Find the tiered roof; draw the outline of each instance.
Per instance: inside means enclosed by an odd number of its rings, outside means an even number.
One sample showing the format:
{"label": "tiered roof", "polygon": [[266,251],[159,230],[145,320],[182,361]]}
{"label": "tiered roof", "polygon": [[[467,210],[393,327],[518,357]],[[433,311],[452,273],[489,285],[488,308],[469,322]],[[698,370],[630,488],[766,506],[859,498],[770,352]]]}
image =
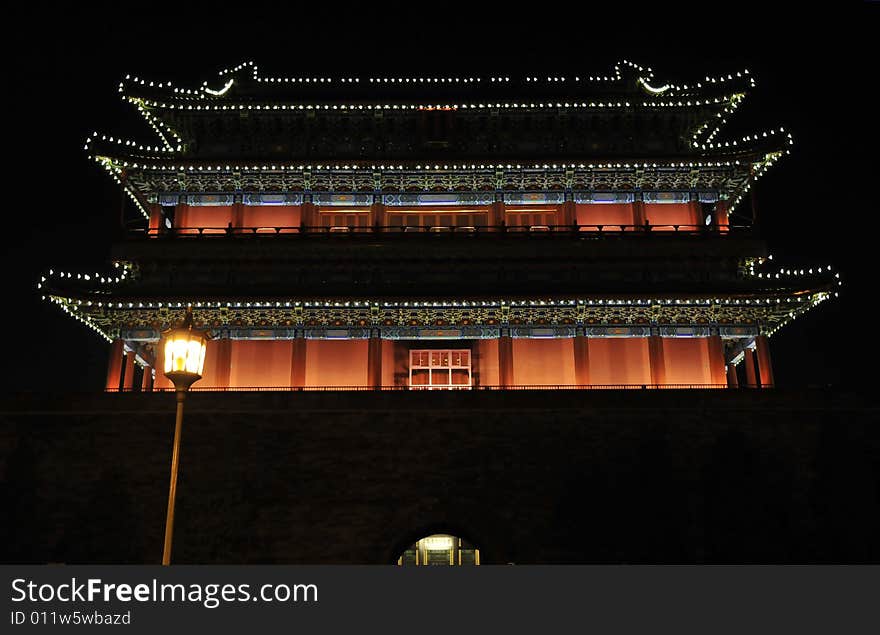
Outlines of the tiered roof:
{"label": "tiered roof", "polygon": [[[332,193],[354,193],[362,204],[423,192],[457,192],[485,202],[529,192],[555,193],[560,201],[587,201],[595,192],[629,192],[630,199],[652,201],[659,193],[682,192],[704,204],[726,199],[731,208],[793,142],[782,127],[732,140],[721,138],[722,127],[755,82],[748,71],[677,85],[658,80],[650,69],[621,61],[608,76],[540,77],[266,77],[247,61],[194,88],[128,77],[119,85],[122,98],[134,105],[154,129],[158,139],[147,145],[94,133],[84,149],[120,183],[146,215],[147,205],[223,193],[226,201],[244,202],[282,191],[291,201],[320,200]],[[837,293],[841,281],[830,266],[774,269],[762,241],[738,227],[723,233],[692,228],[684,233],[556,231],[546,236],[488,234],[468,236],[367,233],[338,236],[309,233],[161,237],[117,245],[117,271],[93,275],[50,272],[38,285],[46,297],[108,339],[152,340],[190,304],[199,309],[200,321],[238,337],[321,337],[340,330],[356,338],[377,327],[390,337],[420,337],[434,329],[461,333],[461,337],[493,337],[501,327],[522,336],[544,333],[640,336],[653,329],[668,335],[714,331],[732,339],[770,333]],[[399,272],[403,260],[426,274],[402,281]]]}
{"label": "tiered roof", "polygon": [[253,62],[242,63],[197,86],[185,87],[128,76],[119,86],[121,97],[136,107],[155,131],[158,139],[147,145],[94,132],[84,145],[88,153],[122,183],[143,210],[163,192],[350,192],[562,190],[607,191],[702,191],[735,204],[758,177],[790,148],[792,136],[780,127],[732,139],[722,139],[720,131],[755,82],[748,70],[675,85],[657,80],[651,69],[623,60],[607,75],[523,77],[265,77]]}

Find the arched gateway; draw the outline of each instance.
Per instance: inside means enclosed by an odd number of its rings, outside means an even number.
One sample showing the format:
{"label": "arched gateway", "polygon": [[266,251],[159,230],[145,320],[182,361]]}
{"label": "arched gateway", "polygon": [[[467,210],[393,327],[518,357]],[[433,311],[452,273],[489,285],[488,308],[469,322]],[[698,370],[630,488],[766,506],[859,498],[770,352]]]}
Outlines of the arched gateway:
{"label": "arched gateway", "polygon": [[464,566],[480,564],[480,551],[475,545],[466,540],[459,537],[447,534],[433,534],[421,538],[404,550],[397,560],[397,564],[401,566],[419,566],[423,565],[436,566]]}

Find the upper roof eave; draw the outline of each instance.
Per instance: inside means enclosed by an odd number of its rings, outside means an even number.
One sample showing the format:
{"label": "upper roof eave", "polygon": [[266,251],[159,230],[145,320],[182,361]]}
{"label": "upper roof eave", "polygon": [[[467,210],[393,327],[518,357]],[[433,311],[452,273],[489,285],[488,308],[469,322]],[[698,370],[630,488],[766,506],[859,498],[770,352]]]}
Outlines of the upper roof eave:
{"label": "upper roof eave", "polygon": [[662,83],[654,78],[652,69],[624,60],[612,66],[612,73],[599,75],[580,74],[512,77],[505,75],[486,77],[471,75],[459,77],[269,77],[261,74],[256,63],[247,62],[220,71],[216,79],[204,81],[201,86],[177,87],[170,82],[156,82],[128,75],[119,85],[119,90],[126,98],[173,108],[182,106],[185,110],[234,104],[252,104],[262,101],[272,105],[287,103],[302,105],[308,103],[337,105],[345,101],[355,104],[395,102],[429,105],[453,98],[453,103],[468,99],[490,103],[497,101],[571,101],[607,101],[641,103],[694,103],[708,100],[713,103],[725,96],[745,93],[756,83],[747,69],[719,77],[708,77],[685,84]]}

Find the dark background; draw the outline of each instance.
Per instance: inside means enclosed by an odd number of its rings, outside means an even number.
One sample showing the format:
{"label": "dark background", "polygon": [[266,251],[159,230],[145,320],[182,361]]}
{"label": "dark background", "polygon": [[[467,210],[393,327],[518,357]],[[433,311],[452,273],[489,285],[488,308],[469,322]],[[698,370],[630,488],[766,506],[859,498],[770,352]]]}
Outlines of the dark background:
{"label": "dark background", "polygon": [[3,316],[6,339],[5,389],[97,390],[103,386],[108,346],[101,338],[41,298],[35,284],[48,268],[91,271],[105,267],[118,216],[120,191],[97,165],[87,160],[82,144],[93,130],[155,144],[153,132],[119,96],[116,85],[126,73],[195,87],[227,66],[252,58],[266,75],[339,75],[604,74],[623,57],[653,68],[658,81],[692,81],[748,68],[758,83],[725,132],[731,137],[784,125],[795,137],[794,150],[759,181],[756,192],[761,227],[777,262],[800,266],[833,265],[845,282],[840,298],[824,304],[771,339],[777,383],[782,386],[867,384],[873,354],[873,270],[876,259],[877,184],[873,174],[876,131],[877,45],[880,4],[826,5],[820,10],[800,2],[785,14],[770,14],[765,6],[726,2],[712,12],[699,5],[651,9],[620,3],[601,12],[589,4],[492,5],[483,12],[478,4],[365,5],[357,13],[339,2],[318,11],[301,3],[93,3],[90,7],[31,5],[7,25],[3,71],[7,173],[3,210],[6,265]]}

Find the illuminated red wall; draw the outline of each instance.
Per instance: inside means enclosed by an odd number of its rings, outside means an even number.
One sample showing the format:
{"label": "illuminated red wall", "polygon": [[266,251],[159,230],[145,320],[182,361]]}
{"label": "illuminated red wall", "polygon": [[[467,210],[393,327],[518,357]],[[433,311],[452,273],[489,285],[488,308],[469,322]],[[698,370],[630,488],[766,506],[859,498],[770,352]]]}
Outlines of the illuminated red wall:
{"label": "illuminated red wall", "polygon": [[[301,206],[244,206],[243,213],[242,226],[249,228],[260,228],[257,232],[268,233],[275,233],[274,227],[299,228],[301,220]],[[281,233],[292,233],[297,229],[285,229]]]}
{"label": "illuminated red wall", "polygon": [[276,227],[292,228],[284,231],[289,232],[295,231],[300,226],[301,218],[301,206],[240,206],[241,218],[237,220],[233,206],[196,206],[180,205],[176,207],[174,224],[175,228],[214,228],[204,233],[219,233],[226,230],[230,222],[235,227],[260,228],[264,232],[274,232]]}
{"label": "illuminated red wall", "polygon": [[409,382],[409,351],[411,347],[416,348],[423,348],[418,342],[397,340],[390,342],[391,348],[393,381],[394,385],[401,386],[408,386]]}
{"label": "illuminated red wall", "polygon": [[576,385],[574,366],[573,344],[571,339],[520,339],[513,339],[513,380],[515,385]]}
{"label": "illuminated red wall", "polygon": [[[203,233],[219,233],[224,232],[228,225],[233,219],[232,206],[200,206],[178,205],[175,212],[174,224],[175,228],[213,228]],[[180,233],[198,233],[194,230],[189,231],[184,230]]]}
{"label": "illuminated red wall", "polygon": [[289,387],[290,383],[292,352],[292,340],[236,340],[232,342],[230,377],[230,387]]}
{"label": "illuminated red wall", "polygon": [[160,341],[156,343],[155,354],[155,376],[153,385],[155,389],[162,389],[173,388],[173,384],[164,376],[164,352],[163,341]]}
{"label": "illuminated red wall", "polygon": [[395,347],[400,346],[399,342],[392,340],[382,340],[382,386],[391,386],[395,385]]}
{"label": "illuminated red wall", "polygon": [[[592,204],[576,204],[576,211],[577,225],[604,225],[603,230],[614,231],[620,231],[620,225],[634,225],[633,205],[629,204],[604,204],[594,203]],[[590,227],[586,230],[594,232],[595,228]]]}
{"label": "illuminated red wall", "polygon": [[[447,206],[421,206],[417,207],[401,206],[389,206],[384,209],[384,224],[392,226],[404,225],[409,226],[486,226],[489,222],[488,206],[482,205],[451,205]],[[331,213],[330,209],[321,211]]]}
{"label": "illuminated red wall", "polygon": [[509,226],[525,226],[542,225],[553,226],[561,223],[560,215],[556,206],[540,205],[517,205],[508,207],[505,209],[505,223]]}
{"label": "illuminated red wall", "polygon": [[225,369],[221,370],[219,367],[219,358],[218,351],[221,343],[217,340],[208,340],[206,348],[205,361],[202,379],[194,384],[194,388],[202,389],[215,388],[223,385],[223,382],[219,381],[221,372],[225,378]]}
{"label": "illuminated red wall", "polygon": [[663,338],[663,350],[665,363],[666,383],[671,384],[708,384],[712,383],[711,371],[709,363],[708,343],[706,338]]}
{"label": "illuminated red wall", "polygon": [[158,203],[150,206],[150,214],[148,224],[148,233],[152,235],[156,234],[163,226],[164,222],[163,218],[162,207]]}
{"label": "illuminated red wall", "polygon": [[307,344],[306,365],[306,386],[367,386],[367,362],[368,340],[308,340]]}
{"label": "illuminated red wall", "polygon": [[[694,208],[688,203],[646,203],[644,206],[646,220],[653,226],[662,225],[698,225],[700,221],[694,216]],[[674,231],[674,227],[654,227],[655,230],[670,231]]]}
{"label": "illuminated red wall", "polygon": [[474,381],[480,385],[491,386],[497,386],[500,384],[499,369],[499,350],[498,340],[492,339],[475,340],[473,348],[474,362],[478,376]]}
{"label": "illuminated red wall", "polygon": [[[290,387],[291,381],[293,344],[292,340],[234,340],[229,342],[231,362],[228,375],[230,388],[271,387]],[[591,385],[646,385],[652,383],[647,338],[588,338],[587,343],[589,381]],[[516,339],[512,340],[513,354],[513,384],[542,386],[576,384],[573,340],[569,338],[549,339]],[[367,386],[368,340],[307,340],[305,386]],[[713,376],[712,364],[718,365],[717,375],[723,377],[724,366],[723,359],[712,360],[708,338],[663,338],[663,353],[666,384],[704,385],[722,382]],[[475,340],[472,345],[475,380],[479,385],[496,386],[500,384],[499,359],[499,344],[497,340]],[[407,385],[410,346],[403,342],[382,341],[382,385]],[[226,374],[221,367],[220,341],[209,340],[203,377],[193,388],[201,389],[224,387]],[[163,351],[157,346],[157,370],[155,384],[156,389],[173,387],[163,374]]]}
{"label": "illuminated red wall", "polygon": [[[292,344],[291,340],[263,341],[231,340],[224,343],[229,346],[231,360],[229,364],[228,374],[229,388],[256,387],[288,387],[290,383]],[[227,374],[225,369],[220,368],[221,356],[218,350],[223,344],[220,340],[209,340],[206,347],[205,364],[202,379],[193,385],[193,389],[210,389],[224,386]],[[164,375],[164,352],[160,343],[157,348],[155,389],[174,388]]]}
{"label": "illuminated red wall", "polygon": [[590,381],[592,385],[612,385],[616,384],[633,385],[642,385],[651,383],[650,363],[647,338],[592,338],[588,340]]}

